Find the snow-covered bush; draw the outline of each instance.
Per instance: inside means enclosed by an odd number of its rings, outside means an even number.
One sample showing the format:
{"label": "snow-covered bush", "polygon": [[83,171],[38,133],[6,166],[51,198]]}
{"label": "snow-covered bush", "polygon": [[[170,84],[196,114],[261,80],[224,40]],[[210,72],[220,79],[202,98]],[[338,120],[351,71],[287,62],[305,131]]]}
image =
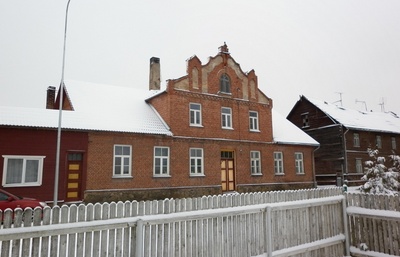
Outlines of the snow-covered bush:
{"label": "snow-covered bush", "polygon": [[384,157],[378,156],[379,152],[380,151],[376,150],[368,149],[369,156],[373,159],[365,162],[366,167],[365,170],[366,170],[365,174],[361,179],[366,183],[359,188],[363,192],[377,194],[381,193],[393,195],[394,194],[398,194],[400,187],[399,179],[400,163],[400,157],[396,155],[389,156],[390,161],[393,163],[393,167],[387,168],[384,164],[386,160]]}

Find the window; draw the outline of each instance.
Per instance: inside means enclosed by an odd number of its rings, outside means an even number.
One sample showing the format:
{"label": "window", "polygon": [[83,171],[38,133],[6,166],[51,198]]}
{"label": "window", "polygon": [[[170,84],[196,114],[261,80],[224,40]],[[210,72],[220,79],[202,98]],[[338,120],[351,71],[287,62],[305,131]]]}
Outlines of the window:
{"label": "window", "polygon": [[391,137],[391,145],[393,150],[396,150],[397,148],[396,142],[396,138],[395,137]]}
{"label": "window", "polygon": [[114,145],[114,164],[113,177],[130,177],[131,175],[131,146],[129,145]]}
{"label": "window", "polygon": [[203,165],[203,149],[199,148],[190,148],[190,175],[202,175],[204,174]]}
{"label": "window", "polygon": [[227,93],[231,93],[230,84],[230,80],[227,74],[226,75],[225,73],[221,75],[220,80],[220,92]]}
{"label": "window", "polygon": [[283,165],[283,156],[282,152],[274,152],[274,168],[275,174],[284,174]]}
{"label": "window", "polygon": [[221,113],[222,128],[228,128],[228,129],[232,128],[232,119],[231,108],[223,107],[222,106]]}
{"label": "window", "polygon": [[251,151],[250,154],[251,170],[251,174],[254,175],[261,175],[261,169],[260,152],[258,151]]}
{"label": "window", "polygon": [[296,174],[304,174],[304,166],[303,157],[303,153],[300,152],[296,152],[295,155],[295,164]]}
{"label": "window", "polygon": [[154,150],[154,176],[169,176],[169,148],[167,147],[155,147]]}
{"label": "window", "polygon": [[301,114],[301,115],[303,128],[308,127],[309,127],[309,113],[305,113]]}
{"label": "window", "polygon": [[4,160],[3,173],[3,180],[2,185],[5,187],[31,186],[39,186],[42,184],[43,162],[45,156],[19,156],[3,155]]}
{"label": "window", "polygon": [[362,160],[363,159],[357,158],[356,159],[356,173],[363,173]]}
{"label": "window", "polygon": [[231,151],[221,151],[221,159],[231,159],[235,158],[233,156],[233,152]]}
{"label": "window", "polygon": [[356,147],[360,147],[360,140],[359,135],[358,133],[354,133],[353,136],[353,146]]}
{"label": "window", "polygon": [[201,105],[196,103],[190,103],[190,125],[193,126],[201,126],[202,122],[201,115]]}
{"label": "window", "polygon": [[258,112],[254,111],[250,111],[249,114],[249,119],[250,131],[259,131],[258,120]]}
{"label": "window", "polygon": [[382,148],[382,143],[381,136],[377,135],[379,136],[376,136],[376,147],[378,148]]}

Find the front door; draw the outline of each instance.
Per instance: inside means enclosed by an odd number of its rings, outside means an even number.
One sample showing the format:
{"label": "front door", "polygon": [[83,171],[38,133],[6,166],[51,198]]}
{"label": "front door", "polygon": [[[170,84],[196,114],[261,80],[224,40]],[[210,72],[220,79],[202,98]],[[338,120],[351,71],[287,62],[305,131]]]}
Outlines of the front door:
{"label": "front door", "polygon": [[223,192],[230,191],[235,191],[235,174],[234,163],[233,152],[231,151],[222,151],[221,154],[221,180],[222,190]]}
{"label": "front door", "polygon": [[68,154],[67,177],[67,183],[66,202],[82,201],[82,198],[81,194],[82,178],[83,154],[81,153],[70,153]]}

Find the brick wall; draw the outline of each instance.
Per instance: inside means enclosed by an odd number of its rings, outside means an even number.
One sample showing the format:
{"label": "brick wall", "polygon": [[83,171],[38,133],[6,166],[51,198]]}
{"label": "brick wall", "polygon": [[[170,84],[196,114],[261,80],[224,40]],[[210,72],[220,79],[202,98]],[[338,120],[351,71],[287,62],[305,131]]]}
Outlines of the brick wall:
{"label": "brick wall", "polygon": [[[87,177],[87,190],[85,196],[85,202],[92,202],[108,200],[128,200],[160,199],[180,196],[185,197],[191,197],[212,194],[221,193],[220,154],[221,150],[229,150],[234,151],[237,192],[243,191],[270,190],[278,188],[287,188],[287,184],[294,183],[295,188],[306,188],[313,185],[312,162],[313,147],[305,147],[268,144],[264,143],[234,142],[219,140],[210,140],[164,137],[165,136],[135,135],[124,133],[111,133],[91,132],[89,136],[89,149]],[[114,144],[132,145],[132,178],[112,178],[113,172],[113,150]],[[170,177],[153,177],[153,152],[154,146],[170,146]],[[192,147],[204,149],[204,177],[191,177],[189,171],[189,150]],[[251,175],[250,168],[250,151],[261,151],[262,175],[258,176]],[[285,175],[274,175],[273,151],[283,151]],[[305,175],[299,175],[295,173],[294,152],[303,152]]]}

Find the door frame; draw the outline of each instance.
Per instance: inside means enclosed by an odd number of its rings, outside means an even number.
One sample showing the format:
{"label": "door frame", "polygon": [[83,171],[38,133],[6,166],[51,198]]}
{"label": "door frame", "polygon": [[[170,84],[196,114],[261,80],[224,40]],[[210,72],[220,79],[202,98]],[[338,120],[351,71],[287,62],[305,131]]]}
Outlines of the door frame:
{"label": "door frame", "polygon": [[[231,192],[236,190],[236,173],[235,156],[235,152],[232,150],[221,150],[220,153],[220,160],[221,182],[221,186],[222,192]],[[229,162],[230,163],[232,164],[231,171],[230,170]]]}

